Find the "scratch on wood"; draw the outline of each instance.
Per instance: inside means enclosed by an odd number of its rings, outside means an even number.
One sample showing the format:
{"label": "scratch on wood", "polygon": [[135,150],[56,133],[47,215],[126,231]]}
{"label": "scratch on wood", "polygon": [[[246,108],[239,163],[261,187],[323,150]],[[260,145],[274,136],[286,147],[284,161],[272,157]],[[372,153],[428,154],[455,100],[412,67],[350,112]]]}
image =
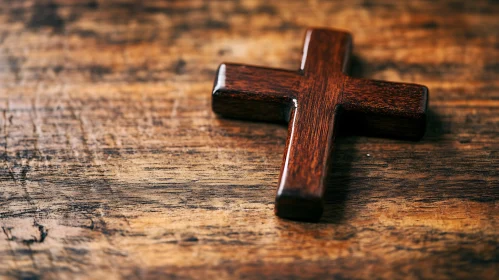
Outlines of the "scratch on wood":
{"label": "scratch on wood", "polygon": [[34,226],[38,228],[39,234],[39,236],[38,237],[34,236],[32,238],[28,239],[24,239],[23,238],[22,243],[26,245],[31,245],[34,243],[43,243],[48,235],[48,229],[45,228],[45,226],[35,223]]}

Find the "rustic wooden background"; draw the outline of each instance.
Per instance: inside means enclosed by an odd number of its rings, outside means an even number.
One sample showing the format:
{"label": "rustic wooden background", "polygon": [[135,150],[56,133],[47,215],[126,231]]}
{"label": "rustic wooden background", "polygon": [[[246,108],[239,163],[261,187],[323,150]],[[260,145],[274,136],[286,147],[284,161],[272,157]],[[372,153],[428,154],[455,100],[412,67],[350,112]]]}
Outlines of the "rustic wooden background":
{"label": "rustic wooden background", "polygon": [[[48,1],[4,0],[0,2],[0,229],[0,278],[114,279],[119,278],[280,278],[484,278],[497,279],[499,272],[499,9],[498,1],[255,1]],[[223,61],[298,69],[304,32],[307,26],[335,27],[350,30],[354,36],[353,76],[420,83],[430,88],[430,115],[427,135],[421,143],[351,136],[338,138],[325,215],[319,224],[280,220],[273,215],[274,196],[287,132],[286,126],[219,119],[210,111],[211,91],[216,67]]]}

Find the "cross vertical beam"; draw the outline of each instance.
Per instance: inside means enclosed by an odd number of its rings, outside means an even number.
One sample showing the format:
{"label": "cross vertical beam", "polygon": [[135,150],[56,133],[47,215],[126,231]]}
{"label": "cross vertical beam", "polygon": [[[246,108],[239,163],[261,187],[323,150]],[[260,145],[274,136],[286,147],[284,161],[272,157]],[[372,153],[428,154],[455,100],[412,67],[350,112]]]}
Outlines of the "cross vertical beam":
{"label": "cross vertical beam", "polygon": [[335,32],[333,37],[329,30],[314,29],[306,32],[301,68],[303,77],[292,119],[289,124],[287,145],[280,176],[280,182],[277,194],[275,211],[278,216],[297,219],[317,219],[321,216],[323,207],[322,203],[325,190],[325,180],[335,136],[335,126],[338,115],[343,83],[342,84],[343,71],[346,70],[351,48],[351,38],[349,34],[344,32]]}

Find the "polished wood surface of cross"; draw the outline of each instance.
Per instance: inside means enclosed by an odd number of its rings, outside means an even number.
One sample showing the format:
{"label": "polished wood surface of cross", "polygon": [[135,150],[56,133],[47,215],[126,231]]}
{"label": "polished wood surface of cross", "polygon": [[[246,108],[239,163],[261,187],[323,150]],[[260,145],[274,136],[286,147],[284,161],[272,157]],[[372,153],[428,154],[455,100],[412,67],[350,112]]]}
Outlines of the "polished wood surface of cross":
{"label": "polished wood surface of cross", "polygon": [[301,65],[299,71],[292,71],[233,64],[220,64],[214,85],[212,102],[213,110],[222,116],[252,120],[278,122],[289,122],[288,135],[281,170],[276,200],[275,212],[278,216],[291,219],[316,221],[322,216],[326,174],[330,165],[335,135],[339,123],[355,133],[411,139],[416,140],[422,137],[425,131],[428,96],[428,89],[423,85],[378,81],[354,78],[347,75],[352,45],[352,39],[349,33],[337,30],[312,28],[306,31]]}

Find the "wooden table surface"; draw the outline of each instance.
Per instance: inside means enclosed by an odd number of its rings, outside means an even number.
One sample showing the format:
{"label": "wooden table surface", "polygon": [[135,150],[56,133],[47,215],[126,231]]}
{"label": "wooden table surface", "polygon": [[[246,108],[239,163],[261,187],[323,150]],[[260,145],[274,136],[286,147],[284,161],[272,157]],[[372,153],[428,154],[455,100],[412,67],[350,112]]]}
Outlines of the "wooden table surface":
{"label": "wooden table surface", "polygon": [[[189,278],[388,278],[499,278],[499,5],[497,1],[234,1],[45,1],[5,0],[0,2],[0,225],[0,278],[48,279]],[[358,77],[420,83],[430,88],[430,113],[427,134],[421,143],[351,136],[337,138],[325,213],[319,224],[279,220],[272,211],[287,130],[285,125],[245,122],[218,118],[211,111],[211,91],[217,65],[223,61],[292,69],[299,68],[303,36],[307,26],[334,27],[351,31],[354,37],[353,75]]]}

